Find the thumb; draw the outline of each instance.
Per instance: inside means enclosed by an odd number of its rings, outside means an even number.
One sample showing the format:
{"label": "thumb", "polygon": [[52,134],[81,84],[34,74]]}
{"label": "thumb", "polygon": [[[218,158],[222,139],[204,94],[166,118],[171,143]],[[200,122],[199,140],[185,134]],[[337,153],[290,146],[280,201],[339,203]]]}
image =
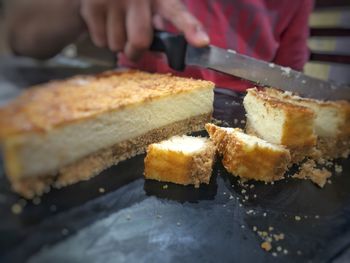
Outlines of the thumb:
{"label": "thumb", "polygon": [[156,1],[155,9],[157,13],[167,20],[171,22],[179,31],[183,32],[187,41],[192,45],[198,47],[202,47],[208,45],[210,41],[209,37],[202,25],[187,9],[180,0],[171,0],[163,1],[165,0]]}

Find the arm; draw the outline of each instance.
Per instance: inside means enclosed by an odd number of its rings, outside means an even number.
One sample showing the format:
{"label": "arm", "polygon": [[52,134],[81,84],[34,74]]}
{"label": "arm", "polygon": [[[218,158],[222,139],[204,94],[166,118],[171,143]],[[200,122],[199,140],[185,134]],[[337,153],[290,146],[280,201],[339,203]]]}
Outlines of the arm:
{"label": "arm", "polygon": [[15,54],[34,57],[42,59],[52,57],[68,44],[74,41],[84,30],[85,25],[79,14],[80,0],[9,0],[6,7],[6,19],[9,45]]}
{"label": "arm", "polygon": [[288,27],[282,35],[281,38],[280,46],[275,57],[274,62],[277,64],[290,67],[297,70],[302,70],[304,65],[308,61],[309,55],[307,44],[307,40],[309,36],[309,25],[308,20],[310,15],[313,8],[313,0],[303,0],[299,2],[299,7],[296,11],[295,14]]}

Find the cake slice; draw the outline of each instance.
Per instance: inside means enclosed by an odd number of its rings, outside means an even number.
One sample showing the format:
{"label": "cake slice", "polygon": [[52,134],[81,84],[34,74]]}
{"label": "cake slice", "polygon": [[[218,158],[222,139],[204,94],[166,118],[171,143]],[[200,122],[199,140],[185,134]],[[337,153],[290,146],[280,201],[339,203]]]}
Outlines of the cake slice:
{"label": "cake slice", "polygon": [[159,143],[151,144],[147,150],[147,155],[145,159],[145,170],[144,175],[146,179],[151,179],[165,182],[169,182],[184,185],[193,185],[198,188],[201,183],[209,184],[212,171],[213,162],[215,157],[215,146],[209,139],[200,137],[182,136],[175,136]]}
{"label": "cake slice", "polygon": [[314,111],[316,115],[315,122],[315,132],[318,137],[317,148],[321,151],[322,157],[333,159],[334,158],[342,157],[347,158],[350,152],[350,103],[346,101],[325,101],[303,98],[289,92],[285,92],[272,88],[265,88],[264,91],[269,95],[291,103],[309,108]]}
{"label": "cake slice", "polygon": [[315,114],[312,110],[307,107],[299,105],[296,105],[287,101],[271,96],[264,91],[259,91],[255,88],[248,90],[243,102],[246,113],[247,120],[246,129],[247,133],[255,135],[271,143],[284,145],[290,150],[293,163],[297,163],[304,159],[304,158],[313,154],[317,137],[314,132]]}
{"label": "cake slice", "polygon": [[88,179],[110,166],[144,151],[147,145],[177,135],[204,129],[204,124],[210,120],[213,109],[213,82],[176,77],[166,74],[153,74],[136,71],[128,71],[122,73],[108,72],[94,76],[80,76],[61,81],[56,81],[29,89],[9,104],[0,109],[0,138],[7,175],[15,191],[28,198],[42,194],[51,184],[59,187]]}
{"label": "cake slice", "polygon": [[222,162],[227,171],[236,176],[246,179],[251,179],[268,182],[282,179],[284,174],[288,168],[291,158],[289,151],[285,147],[269,143],[255,136],[245,134],[240,128],[227,128],[219,127],[213,124],[206,124],[206,129],[217,148],[220,155],[222,155]]}

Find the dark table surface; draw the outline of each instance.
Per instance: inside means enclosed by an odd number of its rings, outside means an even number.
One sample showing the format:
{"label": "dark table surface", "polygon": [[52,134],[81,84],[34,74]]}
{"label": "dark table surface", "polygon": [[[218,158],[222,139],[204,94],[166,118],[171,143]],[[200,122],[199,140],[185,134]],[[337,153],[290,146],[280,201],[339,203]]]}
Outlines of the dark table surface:
{"label": "dark table surface", "polygon": [[[331,183],[321,189],[308,181],[289,178],[271,185],[258,182],[249,182],[244,186],[234,177],[226,172],[219,161],[215,166],[210,184],[197,189],[170,184],[143,180],[143,154],[110,168],[91,180],[73,185],[60,190],[54,190],[34,202],[28,201],[21,214],[15,215],[10,211],[13,204],[24,201],[12,193],[1,164],[0,171],[0,262],[215,262],[350,262],[350,160],[338,160],[337,163],[343,166],[343,172],[332,176]],[[71,61],[48,63],[38,63],[30,60],[8,57],[0,57],[0,104],[4,103],[28,86],[54,79],[64,78],[74,74],[98,72],[105,69]],[[215,96],[215,117],[232,125],[235,118],[240,120],[244,119],[244,111],[241,104],[242,95],[217,89]],[[268,253],[260,248],[262,240],[257,231],[267,231],[270,235],[284,233],[284,239],[272,242],[273,249]]]}

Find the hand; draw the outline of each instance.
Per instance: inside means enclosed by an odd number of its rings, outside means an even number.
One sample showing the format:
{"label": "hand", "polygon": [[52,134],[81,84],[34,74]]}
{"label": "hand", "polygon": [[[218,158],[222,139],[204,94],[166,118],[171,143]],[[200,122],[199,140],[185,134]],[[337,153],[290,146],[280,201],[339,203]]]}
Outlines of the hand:
{"label": "hand", "polygon": [[186,8],[180,0],[81,0],[81,14],[88,28],[91,37],[94,44],[100,47],[107,47],[111,50],[116,52],[121,51],[125,53],[127,57],[133,60],[137,60],[143,52],[149,48],[152,42],[154,22],[164,19],[173,24],[179,31],[183,32],[188,42],[194,46],[201,47],[209,44],[209,38],[201,24]]}

